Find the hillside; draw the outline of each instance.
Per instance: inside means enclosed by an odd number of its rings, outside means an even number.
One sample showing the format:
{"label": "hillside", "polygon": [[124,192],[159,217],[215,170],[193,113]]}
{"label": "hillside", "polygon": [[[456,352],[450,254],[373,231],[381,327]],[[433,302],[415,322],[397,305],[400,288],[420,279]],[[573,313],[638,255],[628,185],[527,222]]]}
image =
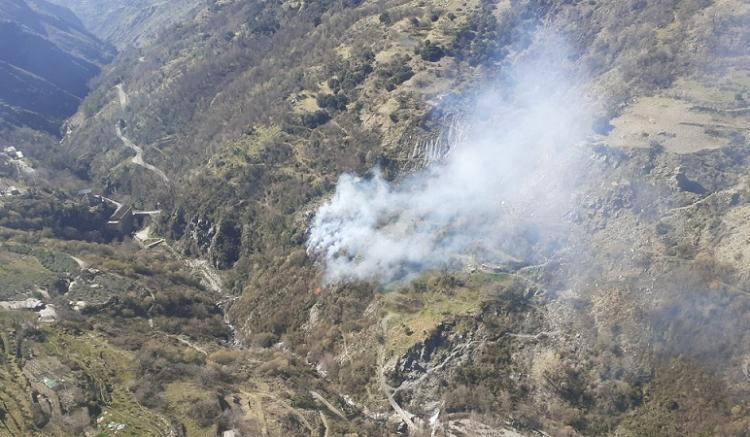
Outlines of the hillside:
{"label": "hillside", "polygon": [[59,133],[61,123],[76,111],[81,101],[88,92],[88,82],[99,73],[100,67],[111,59],[114,53],[113,49],[92,36],[69,10],[41,1],[4,0],[0,6],[0,77],[4,85],[0,93],[3,128],[15,126],[26,126],[55,134]]}
{"label": "hillside", "polygon": [[[240,435],[744,435],[750,423],[748,238],[748,128],[750,124],[750,6],[737,0],[508,1],[179,2],[59,0],[78,14],[91,31],[120,50],[93,82],[93,88],[66,124],[68,132],[53,152],[22,135],[38,171],[54,183],[21,176],[29,159],[0,154],[0,183],[18,185],[21,193],[0,197],[3,303],[37,299],[30,311],[7,311],[2,378],[23,374],[26,382],[4,388],[3,424],[12,433],[121,432],[130,435],[211,435],[233,430]],[[78,382],[64,391],[48,381],[75,374]],[[27,78],[10,88],[13,93],[40,86]],[[39,316],[51,305],[58,321],[40,324]],[[24,398],[24,385],[39,392]]]}
{"label": "hillside", "polygon": [[187,19],[200,2],[196,0],[171,0],[167,1],[145,0],[129,0],[125,1],[105,0],[96,1],[90,0],[54,0],[53,3],[69,8],[81,19],[86,28],[99,38],[112,44],[120,49],[125,48],[145,46],[151,45],[159,34],[173,25],[178,24]]}

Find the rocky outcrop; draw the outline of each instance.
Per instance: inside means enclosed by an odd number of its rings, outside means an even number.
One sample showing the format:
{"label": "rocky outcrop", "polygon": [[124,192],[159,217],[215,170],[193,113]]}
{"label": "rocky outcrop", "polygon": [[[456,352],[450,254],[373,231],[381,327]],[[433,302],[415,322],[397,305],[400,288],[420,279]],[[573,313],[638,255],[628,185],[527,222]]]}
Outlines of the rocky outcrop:
{"label": "rocky outcrop", "polygon": [[235,222],[225,219],[221,219],[218,224],[213,222],[211,218],[196,216],[186,225],[186,231],[182,244],[186,247],[186,251],[193,256],[207,258],[214,267],[220,269],[226,269],[232,267],[239,258],[240,254],[242,237],[242,230]]}

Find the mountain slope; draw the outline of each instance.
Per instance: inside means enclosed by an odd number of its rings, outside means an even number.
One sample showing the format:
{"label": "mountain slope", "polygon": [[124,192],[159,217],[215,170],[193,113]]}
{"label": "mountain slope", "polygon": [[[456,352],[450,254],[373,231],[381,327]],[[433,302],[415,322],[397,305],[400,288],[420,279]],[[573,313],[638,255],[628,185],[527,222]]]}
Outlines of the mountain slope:
{"label": "mountain slope", "polygon": [[4,86],[0,92],[0,101],[9,117],[3,117],[3,122],[12,125],[30,125],[51,133],[58,133],[61,122],[76,111],[77,107],[88,92],[88,81],[97,75],[102,65],[111,59],[114,51],[86,31],[83,26],[70,11],[43,1],[4,0],[0,5],[0,60]]}
{"label": "mountain slope", "polygon": [[[205,2],[157,32],[161,18],[143,21],[146,36],[111,34],[123,50],[84,102],[61,145],[60,165],[71,169],[96,191],[156,214],[138,232],[137,243],[68,243],[65,238],[96,240],[94,231],[69,225],[88,210],[69,194],[56,193],[65,205],[43,192],[4,203],[8,239],[57,247],[95,264],[100,273],[76,278],[73,297],[98,304],[67,322],[119,352],[133,365],[116,384],[97,384],[124,408],[127,427],[163,431],[162,417],[190,435],[234,429],[247,434],[480,435],[744,435],[750,416],[748,296],[748,161],[749,7],[741,1],[514,1],[436,2],[356,2]],[[514,69],[534,53],[537,36],[549,32],[567,43],[544,52],[550,62],[514,77]],[[334,251],[332,257],[308,244],[320,211],[332,211]],[[585,75],[576,93],[556,103],[554,61]],[[36,273],[23,286],[27,297],[36,283],[55,283],[25,250],[13,245],[4,256]],[[507,109],[502,103],[525,76],[533,80],[515,97],[535,108],[533,120],[524,119],[523,104]],[[328,275],[331,260],[344,267],[366,266],[375,252],[374,275]],[[565,133],[583,121],[586,135],[569,145]],[[113,13],[114,29],[124,29],[135,12]],[[372,211],[347,240],[343,225]],[[480,130],[478,155],[461,139]],[[140,423],[133,411],[137,400],[151,413]],[[516,133],[542,142],[513,147]],[[45,342],[31,335],[26,343],[36,355]],[[434,240],[456,243],[430,254]],[[393,253],[405,253],[394,270],[388,262]],[[23,215],[37,201],[38,216]],[[91,427],[97,414],[92,406],[86,425]]]}
{"label": "mountain slope", "polygon": [[56,0],[52,2],[68,8],[74,12],[83,22],[87,29],[101,39],[121,48],[144,46],[151,44],[161,31],[176,23],[182,22],[187,16],[200,2],[193,0],[185,1],[171,0],[167,1],[141,0],[116,1],[110,0],[101,1],[85,0]]}

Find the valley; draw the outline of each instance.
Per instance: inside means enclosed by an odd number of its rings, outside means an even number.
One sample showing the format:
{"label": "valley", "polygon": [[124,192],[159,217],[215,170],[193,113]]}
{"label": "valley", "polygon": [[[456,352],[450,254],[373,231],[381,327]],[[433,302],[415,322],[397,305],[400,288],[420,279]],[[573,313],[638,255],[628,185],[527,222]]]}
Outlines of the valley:
{"label": "valley", "polygon": [[[0,139],[0,435],[173,436],[620,436],[745,435],[750,426],[750,283],[750,197],[748,131],[750,127],[750,7],[740,0],[621,1],[471,0],[465,2],[404,0],[335,2],[0,0]],[[8,41],[21,42],[38,57],[25,61]]]}
{"label": "valley", "polygon": [[87,82],[99,73],[101,67],[114,57],[114,49],[93,37],[73,14],[46,2],[29,2],[14,0],[8,0],[0,4],[0,17],[3,21],[0,30],[0,76],[4,85],[0,91],[2,127],[15,126],[27,126],[56,135],[62,121],[74,113],[87,91]]}

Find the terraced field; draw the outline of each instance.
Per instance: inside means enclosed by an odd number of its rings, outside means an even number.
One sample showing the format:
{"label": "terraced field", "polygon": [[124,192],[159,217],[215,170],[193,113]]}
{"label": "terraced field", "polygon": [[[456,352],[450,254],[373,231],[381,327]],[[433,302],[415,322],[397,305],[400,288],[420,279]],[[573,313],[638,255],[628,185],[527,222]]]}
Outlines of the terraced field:
{"label": "terraced field", "polygon": [[[68,415],[80,408],[90,408],[94,405],[102,406],[97,426],[99,432],[108,435],[131,436],[160,436],[175,435],[175,430],[168,419],[141,406],[129,389],[134,379],[134,373],[130,366],[134,359],[128,352],[113,347],[101,338],[91,334],[77,336],[48,329],[29,331],[30,318],[4,312],[2,316],[3,330],[0,334],[2,349],[0,373],[0,398],[2,427],[11,435],[61,435],[66,433],[60,428],[46,429],[43,434],[34,426],[43,426],[51,418]],[[82,426],[88,425],[87,417]]]}
{"label": "terraced field", "polygon": [[[33,422],[32,408],[31,401],[28,397],[28,388],[29,384],[20,367],[18,354],[19,350],[14,331],[4,329],[0,334],[2,342],[2,365],[0,369],[0,394],[0,400],[2,408],[0,415],[2,426],[10,435],[35,435],[35,431],[27,426]],[[4,325],[17,321],[17,317],[8,313],[2,313],[0,317]]]}

